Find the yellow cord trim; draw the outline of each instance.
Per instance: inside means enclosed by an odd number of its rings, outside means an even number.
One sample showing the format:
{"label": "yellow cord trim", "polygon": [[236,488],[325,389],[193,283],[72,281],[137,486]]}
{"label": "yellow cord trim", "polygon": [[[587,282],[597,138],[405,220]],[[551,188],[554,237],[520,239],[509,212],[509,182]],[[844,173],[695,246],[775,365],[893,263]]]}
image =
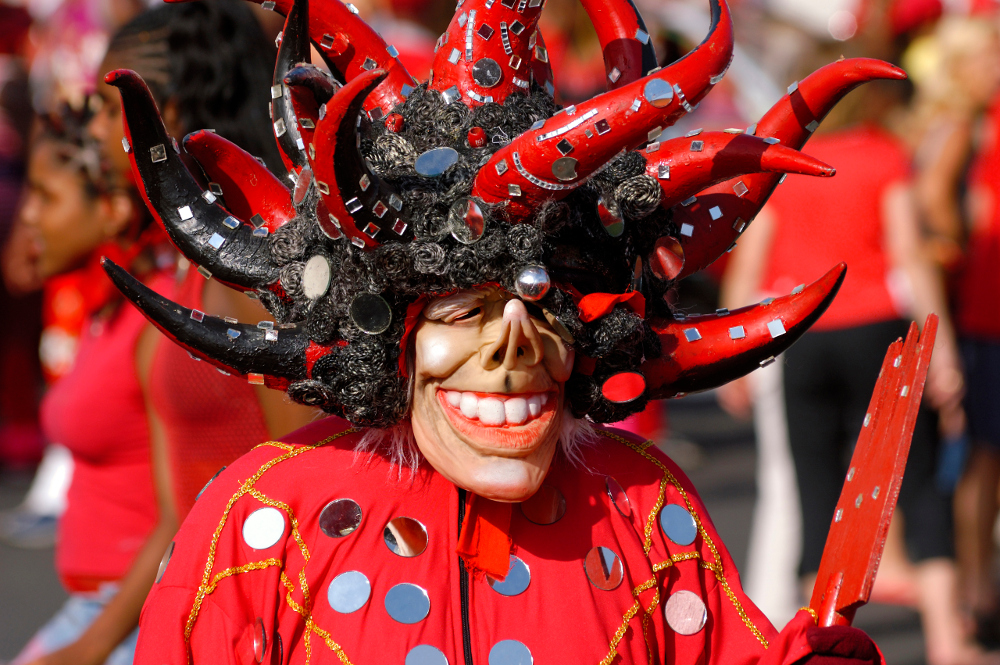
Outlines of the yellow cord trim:
{"label": "yellow cord trim", "polygon": [[673,565],[673,561],[667,560],[659,563],[654,564],[652,568],[654,572],[659,572]]}
{"label": "yellow cord trim", "polygon": [[637,599],[632,606],[628,609],[623,617],[623,621],[616,632],[610,644],[610,648],[608,653],[602,661],[600,661],[600,665],[610,665],[617,655],[617,647],[628,628],[629,623],[641,609],[641,603]]}
{"label": "yellow cord trim", "polygon": [[[184,629],[184,637],[187,648],[188,664],[192,659],[190,644],[191,635],[205,597],[215,589],[215,584],[222,579],[244,571],[236,569],[229,569],[219,574],[234,571],[223,577],[212,578],[218,542],[232,508],[243,495],[250,494],[261,500],[262,495],[254,489],[255,483],[269,470],[278,464],[321,447],[346,435],[359,432],[355,427],[331,436],[315,444],[299,446],[292,446],[278,442],[270,442],[261,445],[274,445],[285,450],[285,453],[263,464],[251,477],[246,480],[228,502],[221,519],[212,537],[208,556],[200,585]],[[298,532],[297,524],[287,505],[268,499],[267,504],[277,507],[281,506],[289,515],[293,525],[293,535],[308,562],[308,552]],[[306,607],[298,610],[308,610],[308,588],[304,588]],[[300,574],[300,580],[305,583],[304,570]],[[309,647],[307,638],[307,663],[309,654]],[[290,592],[287,600],[291,601]],[[251,569],[260,569],[266,566]]]}
{"label": "yellow cord trim", "polygon": [[723,590],[734,606],[743,622],[764,648],[768,648],[768,644],[762,633],[750,619],[739,600],[726,579],[717,548],[705,528],[686,491],[672,473],[664,464],[647,452],[651,442],[637,444],[607,431],[601,431],[602,435],[626,446],[659,468],[663,474],[663,479],[661,479],[658,499],[646,523],[644,547],[647,557],[651,548],[651,536],[656,517],[665,500],[666,482],[672,484],[682,498],[688,510],[696,522],[698,530],[713,556],[714,562],[701,561],[702,567],[712,571]]}
{"label": "yellow cord trim", "polygon": [[808,606],[799,607],[799,611],[805,611],[809,613],[812,617],[814,621],[818,626],[819,617],[817,611],[812,608]]}
{"label": "yellow cord trim", "polygon": [[674,564],[689,560],[700,559],[701,557],[700,553],[696,551],[689,552],[679,553],[671,555],[670,559]]}
{"label": "yellow cord trim", "polygon": [[286,451],[290,451],[300,447],[296,445],[278,441],[269,441],[258,444],[251,449],[254,450],[266,446],[271,447],[275,447]]}
{"label": "yellow cord trim", "polygon": [[271,558],[264,560],[246,564],[221,571],[214,576],[209,586],[206,590],[205,595],[211,594],[221,580],[235,575],[281,565],[281,561],[275,558]]}

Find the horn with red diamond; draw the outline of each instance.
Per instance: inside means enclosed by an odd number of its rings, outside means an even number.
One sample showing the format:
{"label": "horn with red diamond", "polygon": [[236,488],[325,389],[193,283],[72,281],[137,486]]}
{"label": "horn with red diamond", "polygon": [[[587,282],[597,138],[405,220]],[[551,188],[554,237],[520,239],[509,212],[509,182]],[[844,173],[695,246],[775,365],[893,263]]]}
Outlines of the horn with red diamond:
{"label": "horn with red diamond", "polygon": [[211,182],[218,185],[228,210],[241,221],[265,227],[272,233],[293,218],[296,214],[289,191],[281,181],[251,155],[235,144],[211,131],[200,130],[187,135],[183,141],[184,150],[197,161]]}
{"label": "horn with red diamond", "polygon": [[504,212],[513,220],[527,218],[546,200],[560,199],[585,183],[620,154],[656,138],[661,131],[693,108],[723,76],[732,58],[733,46],[732,22],[726,0],[711,0],[712,26],[704,42],[676,63],[622,87],[602,94],[586,102],[567,108],[523,133],[495,154],[478,172],[472,194],[491,204],[509,202]]}
{"label": "horn with red diamond", "polygon": [[674,321],[654,320],[649,323],[661,342],[661,357],[642,363],[640,370],[645,379],[647,396],[653,400],[717,387],[771,362],[803,334],[822,314],[833,300],[846,274],[846,267],[842,262],[812,284],[792,294],[726,313],[693,316]]}
{"label": "horn with red diamond", "polygon": [[412,238],[408,211],[397,191],[369,168],[359,150],[357,136],[358,117],[366,95],[381,83],[388,74],[382,70],[374,70],[356,78],[339,90],[326,105],[325,115],[317,122],[313,139],[314,150],[309,150],[312,171],[316,186],[328,212],[330,222],[344,233],[358,247],[369,249],[378,246],[383,238],[406,239]]}
{"label": "horn with red diamond", "polygon": [[[756,216],[780,181],[780,174],[760,173],[729,180],[715,185],[697,194],[697,199],[688,206],[673,206],[674,220],[682,235],[671,240],[683,249],[682,255],[671,260],[682,260],[683,266],[675,275],[679,279],[705,268],[730,248],[749,223]],[[790,92],[775,104],[753,129],[755,135],[791,148],[801,148],[835,104],[846,94],[863,83],[878,79],[901,80],[907,77],[901,69],[880,60],[859,58],[839,61],[823,67],[790,88]]]}

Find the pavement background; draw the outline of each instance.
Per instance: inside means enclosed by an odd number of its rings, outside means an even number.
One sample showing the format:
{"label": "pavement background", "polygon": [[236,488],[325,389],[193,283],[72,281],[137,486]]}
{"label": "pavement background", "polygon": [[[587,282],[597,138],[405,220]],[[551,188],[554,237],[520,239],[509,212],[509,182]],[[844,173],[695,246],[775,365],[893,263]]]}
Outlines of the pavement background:
{"label": "pavement background", "polygon": [[[697,455],[691,455],[692,449],[677,449],[677,460],[688,473],[706,504],[715,524],[739,567],[745,562],[755,491],[754,471],[756,458],[752,430],[748,424],[734,421],[721,412],[710,393],[669,401],[670,423],[674,436],[697,444]],[[66,597],[54,574],[52,549],[19,550],[0,544],[0,664],[11,659],[32,635],[58,608]],[[925,665],[918,613],[906,608],[872,604],[858,611],[855,625],[867,631],[880,646],[889,665]],[[30,482],[30,473],[8,471],[0,473],[0,509],[12,508],[20,501]],[[695,457],[701,458],[697,464],[692,463]]]}

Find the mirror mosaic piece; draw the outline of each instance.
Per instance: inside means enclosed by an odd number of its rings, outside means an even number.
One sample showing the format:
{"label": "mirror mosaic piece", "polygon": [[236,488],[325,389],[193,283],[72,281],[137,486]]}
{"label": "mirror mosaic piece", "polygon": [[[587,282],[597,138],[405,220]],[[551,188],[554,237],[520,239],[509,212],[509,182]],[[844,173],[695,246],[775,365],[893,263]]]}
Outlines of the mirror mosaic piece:
{"label": "mirror mosaic piece", "polygon": [[621,560],[614,551],[605,547],[599,546],[591,549],[586,556],[584,563],[585,572],[589,580],[596,588],[607,591],[617,588],[623,580],[623,565]]}
{"label": "mirror mosaic piece", "polygon": [[267,637],[262,618],[258,617],[253,628],[253,640],[254,658],[257,663],[262,663],[267,649]]}
{"label": "mirror mosaic piece", "polygon": [[395,554],[402,557],[416,557],[425,551],[428,540],[427,531],[423,524],[416,520],[408,517],[398,517],[391,520],[383,530],[384,541],[389,549]]}
{"label": "mirror mosaic piece", "polygon": [[550,485],[543,484],[533,496],[520,504],[521,513],[531,522],[540,525],[550,525],[560,520],[566,512],[566,500],[562,493],[556,488]]}
{"label": "mirror mosaic piece", "polygon": [[248,546],[256,550],[261,550],[269,548],[276,544],[281,538],[285,529],[285,519],[281,511],[272,507],[263,507],[253,512],[244,522],[242,530],[243,539]]}
{"label": "mirror mosaic piece", "polygon": [[533,657],[529,649],[522,642],[515,640],[502,640],[494,645],[491,649],[488,658],[488,665],[533,665]]}
{"label": "mirror mosaic piece", "polygon": [[404,665],[448,665],[449,661],[442,651],[430,645],[423,644],[415,647],[409,651],[404,661]]}
{"label": "mirror mosaic piece", "polygon": [[390,617],[400,623],[411,624],[420,622],[428,615],[430,607],[430,601],[426,590],[414,584],[402,583],[390,588],[385,597],[385,608]]}
{"label": "mirror mosaic piece", "polygon": [[175,547],[175,543],[173,540],[168,547],[159,565],[157,574],[155,579],[155,583],[159,583],[165,573],[171,557]]}
{"label": "mirror mosaic piece", "polygon": [[503,581],[499,581],[487,576],[487,582],[492,589],[498,593],[505,596],[515,596],[524,592],[528,587],[530,583],[530,570],[526,564],[518,557],[510,555],[510,567],[508,573]]}
{"label": "mirror mosaic piece", "polygon": [[315,300],[325,295],[329,288],[332,276],[330,264],[327,258],[320,254],[316,254],[307,261],[302,271],[301,284],[304,295],[311,300]]}
{"label": "mirror mosaic piece", "polygon": [[682,635],[694,635],[703,629],[707,621],[707,609],[705,603],[696,593],[686,590],[681,590],[672,594],[663,607],[666,620],[671,629]]}
{"label": "mirror mosaic piece", "polygon": [[369,293],[361,293],[354,297],[351,303],[349,313],[351,320],[364,332],[368,334],[380,334],[389,328],[392,320],[392,311],[388,303],[380,295]]}
{"label": "mirror mosaic piece", "polygon": [[629,498],[619,483],[612,477],[608,476],[606,479],[606,491],[614,506],[623,517],[630,517],[632,510]]}
{"label": "mirror mosaic piece", "polygon": [[660,512],[659,520],[661,528],[666,536],[676,544],[684,546],[691,545],[694,541],[698,532],[697,524],[689,511],[679,504],[667,504]]}
{"label": "mirror mosaic piece", "polygon": [[482,238],[485,227],[485,221],[481,207],[473,199],[469,198],[455,203],[450,209],[448,217],[448,227],[451,234],[458,242],[465,244],[473,244]]}
{"label": "mirror mosaic piece", "polygon": [[319,524],[321,531],[330,538],[340,538],[348,535],[359,527],[362,517],[362,511],[359,505],[351,499],[345,498],[332,501],[325,506],[320,515]]}
{"label": "mirror mosaic piece", "polygon": [[441,175],[458,161],[459,154],[454,148],[448,147],[440,147],[426,151],[416,158],[414,167],[418,174],[427,177],[436,177]]}
{"label": "mirror mosaic piece", "polygon": [[329,584],[327,592],[327,599],[332,609],[342,614],[350,614],[364,606],[369,600],[371,592],[371,586],[367,577],[359,571],[349,571],[339,575]]}

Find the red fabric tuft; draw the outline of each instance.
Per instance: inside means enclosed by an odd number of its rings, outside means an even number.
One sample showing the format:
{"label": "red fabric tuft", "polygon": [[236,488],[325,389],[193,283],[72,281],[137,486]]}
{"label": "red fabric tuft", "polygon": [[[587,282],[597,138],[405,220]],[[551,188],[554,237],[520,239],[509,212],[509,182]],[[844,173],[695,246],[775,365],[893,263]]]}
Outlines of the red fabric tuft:
{"label": "red fabric tuft", "polygon": [[500,581],[504,580],[509,570],[510,564],[511,538],[509,534],[512,509],[512,504],[493,501],[468,493],[467,507],[456,550],[473,576],[485,574]]}
{"label": "red fabric tuft", "polygon": [[591,322],[608,314],[619,304],[624,304],[641,317],[645,317],[645,300],[640,291],[633,291],[622,294],[592,293],[585,296],[579,301],[578,306],[581,322]]}

